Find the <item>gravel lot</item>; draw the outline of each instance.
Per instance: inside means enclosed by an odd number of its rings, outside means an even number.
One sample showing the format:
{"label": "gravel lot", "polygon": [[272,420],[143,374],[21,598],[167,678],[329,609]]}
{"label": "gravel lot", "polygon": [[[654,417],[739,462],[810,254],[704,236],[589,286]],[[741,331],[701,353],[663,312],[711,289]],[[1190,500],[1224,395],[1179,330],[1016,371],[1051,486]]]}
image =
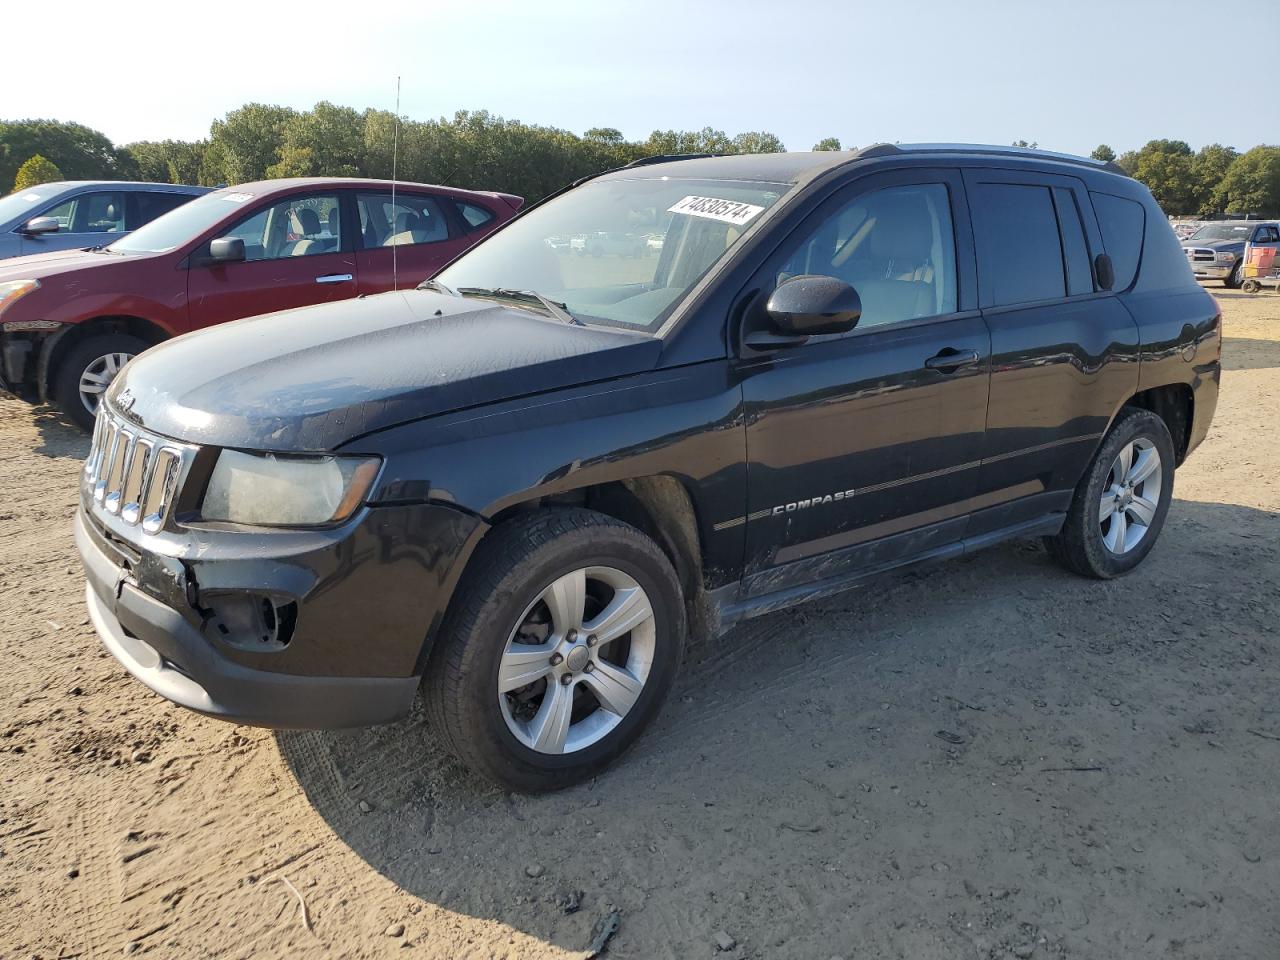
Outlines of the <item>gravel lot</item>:
{"label": "gravel lot", "polygon": [[392,727],[338,734],[275,734],[195,717],[151,695],[101,651],[88,624],[70,528],[85,440],[52,412],[0,398],[0,957],[315,957],[584,958],[600,924],[616,911],[619,923],[607,955],[619,958],[996,958],[1275,957],[1280,943],[1280,639],[1280,296],[1231,294],[1216,287],[1226,318],[1224,393],[1210,437],[1177,477],[1176,499],[1160,544],[1140,571],[1120,582],[1092,583],[1058,571],[1035,542],[1016,543],[916,576],[751,622],[695,652],[662,719],[620,766],[590,785],[540,799],[498,794],[442,755],[418,717]]}

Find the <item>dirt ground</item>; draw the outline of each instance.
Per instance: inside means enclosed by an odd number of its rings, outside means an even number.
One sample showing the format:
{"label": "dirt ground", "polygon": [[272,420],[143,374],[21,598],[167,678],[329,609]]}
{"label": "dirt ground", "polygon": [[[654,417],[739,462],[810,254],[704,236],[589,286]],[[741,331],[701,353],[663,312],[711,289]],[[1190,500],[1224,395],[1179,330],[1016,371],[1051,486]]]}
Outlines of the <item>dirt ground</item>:
{"label": "dirt ground", "polygon": [[0,957],[285,957],[584,958],[601,922],[618,913],[608,957],[649,958],[1266,958],[1280,956],[1280,589],[1280,297],[1215,291],[1227,318],[1223,394],[1210,438],[1177,476],[1176,498],[1159,546],[1139,571],[1120,582],[1094,583],[1058,571],[1035,542],[1014,543],[933,571],[748,623],[692,657],[660,722],[618,766],[592,784],[548,797],[504,796],[442,756],[419,716],[388,728],[342,733],[276,735],[193,716],[150,694],[101,650],[88,624],[70,526],[85,440],[51,412],[0,399]]}

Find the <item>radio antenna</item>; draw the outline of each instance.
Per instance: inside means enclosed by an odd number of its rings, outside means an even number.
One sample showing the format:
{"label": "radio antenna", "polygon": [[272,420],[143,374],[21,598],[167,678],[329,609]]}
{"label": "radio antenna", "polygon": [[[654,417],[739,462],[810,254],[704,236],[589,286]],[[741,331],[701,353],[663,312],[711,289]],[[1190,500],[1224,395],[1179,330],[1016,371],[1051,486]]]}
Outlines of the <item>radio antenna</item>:
{"label": "radio antenna", "polygon": [[395,203],[398,153],[398,137],[400,122],[400,97],[401,79],[398,74],[396,83],[395,120],[393,138],[392,178],[391,189],[392,241],[393,291],[398,290],[398,260],[397,255],[398,239],[396,233],[396,223],[397,217]]}

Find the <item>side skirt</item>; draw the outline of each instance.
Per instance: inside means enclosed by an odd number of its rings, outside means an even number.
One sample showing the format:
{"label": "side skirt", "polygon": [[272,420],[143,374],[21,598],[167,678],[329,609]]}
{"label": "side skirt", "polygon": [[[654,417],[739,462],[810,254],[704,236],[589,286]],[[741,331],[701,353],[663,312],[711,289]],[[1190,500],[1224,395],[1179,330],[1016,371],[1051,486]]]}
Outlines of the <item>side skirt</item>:
{"label": "side skirt", "polygon": [[1008,540],[1054,535],[1060,531],[1065,520],[1065,512],[1056,512],[936,547],[918,554],[871,567],[745,599],[740,596],[741,584],[734,583],[710,592],[708,598],[718,613],[721,632],[741,621],[805,602],[826,597],[874,582],[908,569],[937,563],[973,553]]}

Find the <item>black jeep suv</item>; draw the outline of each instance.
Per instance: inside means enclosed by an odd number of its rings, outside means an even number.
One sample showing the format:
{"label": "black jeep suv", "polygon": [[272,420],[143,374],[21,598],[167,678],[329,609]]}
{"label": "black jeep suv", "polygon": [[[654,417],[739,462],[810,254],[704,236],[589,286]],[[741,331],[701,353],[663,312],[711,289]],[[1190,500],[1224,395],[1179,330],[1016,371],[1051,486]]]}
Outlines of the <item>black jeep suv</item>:
{"label": "black jeep suv", "polygon": [[[712,633],[748,617],[865,582],[908,564],[961,555],[1011,537],[1039,536],[1070,571],[1103,579],[1130,572],[1152,549],[1170,505],[1175,469],[1207,434],[1220,380],[1220,312],[1196,283],[1169,224],[1145,188],[1112,166],[1060,155],[986,147],[881,145],[853,153],[802,153],[645,161],[583,181],[517,218],[418,288],[247,320],[180,337],[135,359],[113,385],[98,418],[76,525],[92,619],[106,646],[142,683],[179,704],[228,720],[284,727],[328,727],[385,722],[405,713],[421,686],[429,718],[459,757],[511,789],[550,789],[590,776],[623,751],[656,715],[678,669],[687,632]],[[661,238],[658,253],[582,259],[546,241],[601,232]]]}

